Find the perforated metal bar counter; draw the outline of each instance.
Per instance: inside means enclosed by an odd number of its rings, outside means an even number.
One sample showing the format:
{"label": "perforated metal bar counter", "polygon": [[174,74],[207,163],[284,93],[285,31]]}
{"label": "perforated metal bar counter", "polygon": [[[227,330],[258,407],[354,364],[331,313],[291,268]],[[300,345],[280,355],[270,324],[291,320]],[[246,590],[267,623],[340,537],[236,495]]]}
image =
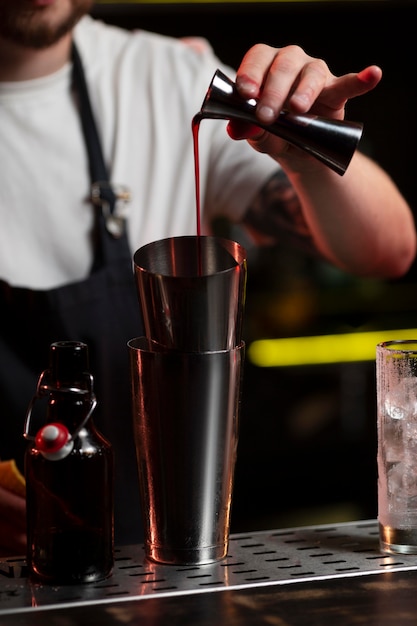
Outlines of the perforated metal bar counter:
{"label": "perforated metal bar counter", "polygon": [[[140,546],[124,547],[116,550],[116,560],[113,574],[109,579],[95,584],[70,586],[51,586],[32,583],[28,578],[24,559],[9,559],[0,561],[0,625],[15,625],[62,624],[66,626],[88,624],[183,625],[219,625],[303,624],[391,624],[389,606],[392,610],[400,602],[402,619],[396,611],[393,626],[417,622],[417,556],[390,556],[379,551],[377,521],[371,520],[348,523],[302,527],[232,535],[228,557],[217,564],[188,567],[167,566],[147,562]],[[377,597],[388,605],[373,623],[373,613],[364,608],[363,621],[358,621],[359,615],[345,622],[348,611],[342,601],[352,595],[349,606],[357,605],[358,598],[370,601],[374,611],[377,603],[374,596],[377,589],[381,591]],[[321,598],[324,603],[321,609],[323,614],[318,621],[311,621],[314,612],[310,605]],[[289,601],[292,607],[290,615],[281,614]],[[393,586],[397,588],[389,603],[389,592]],[[409,612],[410,622],[405,621],[404,610]],[[325,615],[333,616],[333,621],[326,621]],[[333,613],[339,607],[341,614]]]}

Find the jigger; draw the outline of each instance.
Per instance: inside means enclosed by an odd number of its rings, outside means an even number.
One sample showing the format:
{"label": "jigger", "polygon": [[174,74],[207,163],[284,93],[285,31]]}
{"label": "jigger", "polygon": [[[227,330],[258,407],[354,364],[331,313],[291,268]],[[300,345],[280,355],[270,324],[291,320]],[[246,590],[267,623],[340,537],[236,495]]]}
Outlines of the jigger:
{"label": "jigger", "polygon": [[238,92],[234,83],[221,71],[217,70],[213,77],[204,100],[199,114],[200,118],[225,119],[237,119],[253,124],[274,134],[312,155],[340,175],[344,174],[358,145],[363,129],[363,123],[337,120],[331,120],[309,114],[293,114],[283,110],[273,124],[263,124],[257,119],[255,111],[257,103],[255,99],[246,100]]}

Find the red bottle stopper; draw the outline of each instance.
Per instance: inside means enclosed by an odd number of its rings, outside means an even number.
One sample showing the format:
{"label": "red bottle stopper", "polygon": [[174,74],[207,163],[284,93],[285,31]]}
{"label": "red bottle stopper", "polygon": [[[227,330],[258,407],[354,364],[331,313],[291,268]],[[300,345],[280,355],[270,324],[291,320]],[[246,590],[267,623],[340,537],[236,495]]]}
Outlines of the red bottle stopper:
{"label": "red bottle stopper", "polygon": [[73,441],[67,428],[64,424],[58,423],[50,423],[41,428],[38,432],[35,438],[35,443],[36,447],[47,460],[59,460],[65,458],[71,451],[73,447]]}

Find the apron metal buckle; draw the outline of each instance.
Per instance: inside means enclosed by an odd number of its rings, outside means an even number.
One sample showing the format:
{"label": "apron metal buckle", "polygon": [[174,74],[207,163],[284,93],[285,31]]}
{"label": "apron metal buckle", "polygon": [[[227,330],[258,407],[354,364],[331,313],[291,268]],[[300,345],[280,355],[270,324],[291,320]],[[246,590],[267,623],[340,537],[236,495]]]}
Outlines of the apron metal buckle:
{"label": "apron metal buckle", "polygon": [[114,238],[118,239],[124,234],[125,222],[127,215],[127,205],[131,199],[131,194],[128,188],[122,185],[112,185],[106,181],[97,181],[92,184],[91,189],[91,200],[94,205],[100,207],[104,218],[107,230]]}

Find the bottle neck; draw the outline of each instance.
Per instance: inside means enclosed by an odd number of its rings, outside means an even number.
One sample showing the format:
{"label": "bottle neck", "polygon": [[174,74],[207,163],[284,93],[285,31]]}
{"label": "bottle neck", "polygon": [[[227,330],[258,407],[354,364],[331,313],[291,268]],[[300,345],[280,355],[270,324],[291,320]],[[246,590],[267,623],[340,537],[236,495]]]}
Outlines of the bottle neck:
{"label": "bottle neck", "polygon": [[69,391],[55,390],[49,394],[47,406],[47,422],[58,422],[64,424],[72,434],[82,427],[88,428],[91,420],[88,415],[91,410],[93,400],[88,393],[81,394],[73,391]]}
{"label": "bottle neck", "polygon": [[27,410],[24,428],[24,437],[29,440],[35,441],[37,435],[45,424],[56,422],[61,424],[68,429],[70,437],[75,437],[82,429],[95,430],[90,418],[96,406],[93,376],[89,373],[87,345],[80,342],[64,341],[51,344],[50,351],[50,367],[41,373],[38,382],[36,392],[31,401]]}

